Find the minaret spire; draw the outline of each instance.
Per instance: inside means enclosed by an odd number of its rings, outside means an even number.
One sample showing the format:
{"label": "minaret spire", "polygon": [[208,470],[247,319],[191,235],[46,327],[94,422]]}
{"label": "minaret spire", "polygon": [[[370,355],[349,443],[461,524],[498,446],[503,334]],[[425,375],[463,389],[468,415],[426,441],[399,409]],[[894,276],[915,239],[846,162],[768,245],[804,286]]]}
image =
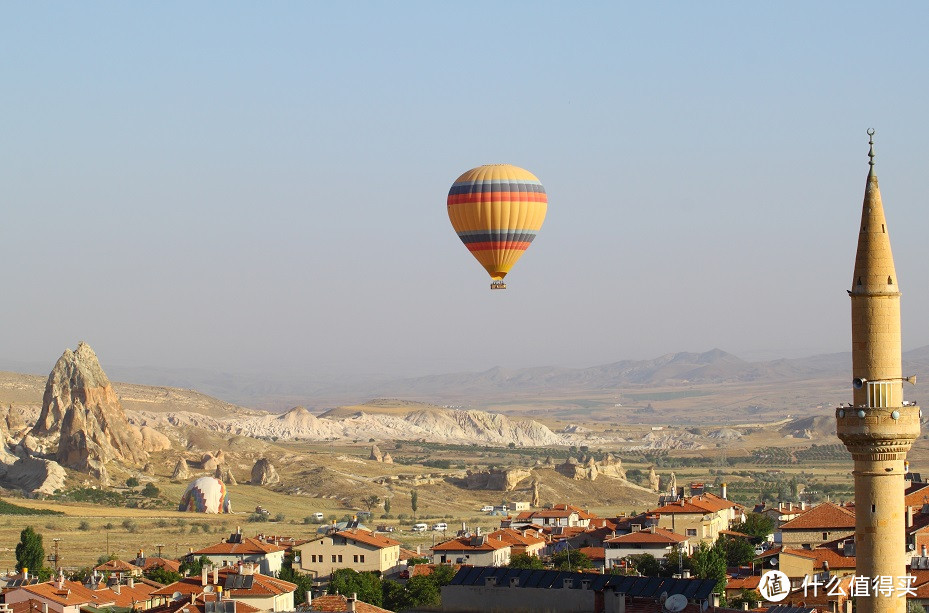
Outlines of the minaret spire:
{"label": "minaret spire", "polygon": [[[856,575],[874,581],[887,576],[896,586],[906,574],[905,547],[904,462],[908,451],[920,432],[919,407],[903,401],[901,354],[900,296],[881,197],[874,166],[873,129],[869,129],[869,170],[866,184],[852,286],[850,291],[852,323],[852,368],[853,406],[836,409],[837,433],[851,454],[854,462],[856,528]],[[858,613],[906,613],[906,599],[873,593],[857,596]]]}

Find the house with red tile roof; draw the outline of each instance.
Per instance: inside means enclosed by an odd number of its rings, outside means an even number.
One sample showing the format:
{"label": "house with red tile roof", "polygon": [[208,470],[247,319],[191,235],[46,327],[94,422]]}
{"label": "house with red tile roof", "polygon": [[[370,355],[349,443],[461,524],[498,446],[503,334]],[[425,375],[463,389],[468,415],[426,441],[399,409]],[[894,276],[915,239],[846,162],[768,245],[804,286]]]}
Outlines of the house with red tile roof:
{"label": "house with red tile roof", "polygon": [[143,573],[147,573],[156,569],[161,568],[167,571],[176,573],[180,572],[180,563],[179,561],[156,556],[149,556],[151,557],[137,558],[131,562],[137,566],[141,567]]}
{"label": "house with red tile roof", "polygon": [[587,527],[591,520],[597,519],[596,515],[578,507],[566,504],[557,504],[548,509],[521,512],[514,517],[509,519],[508,527],[521,528],[533,524],[543,527]]}
{"label": "house with red tile roof", "polygon": [[619,565],[619,561],[631,555],[649,554],[660,560],[676,548],[681,549],[689,555],[691,551],[691,543],[687,537],[662,528],[652,527],[653,528],[610,538],[604,541],[605,555],[605,564],[608,569]]}
{"label": "house with red tile roof", "polygon": [[142,575],[142,568],[131,563],[118,559],[114,559],[94,567],[94,570],[100,573],[106,573],[120,581],[124,578],[129,576],[138,577]]}
{"label": "house with red tile roof", "polygon": [[210,563],[218,567],[233,566],[239,563],[252,563],[258,566],[262,574],[269,575],[276,575],[283,566],[285,548],[271,543],[267,543],[259,539],[245,537],[238,531],[232,534],[229,538],[219,543],[188,554],[188,556],[199,559],[202,555],[209,559]]}
{"label": "house with red tile roof", "polygon": [[327,594],[313,599],[309,607],[301,607],[300,611],[311,611],[325,613],[393,613],[392,611],[358,600],[356,593],[349,596],[338,594]]}
{"label": "house with red tile roof", "polygon": [[537,531],[530,529],[517,530],[510,528],[497,530],[487,535],[497,539],[509,543],[511,547],[511,555],[523,554],[535,557],[539,557],[546,545],[546,539]]}
{"label": "house with red tile roof", "polygon": [[[855,513],[853,509],[827,502],[808,509],[795,518],[782,524],[779,529],[780,543],[786,548],[800,548],[811,549],[829,541],[853,537],[855,529]],[[776,533],[775,540],[779,541]]]}
{"label": "house with red tile roof", "polygon": [[436,545],[432,548],[434,564],[465,564],[479,566],[506,566],[510,561],[512,548],[509,543],[487,535],[475,535],[458,537]]}
{"label": "house with red tile roof", "polygon": [[376,572],[386,575],[397,573],[406,568],[406,564],[401,559],[399,542],[383,534],[359,528],[353,528],[322,535],[309,541],[300,546],[300,568],[303,573],[311,574],[319,580],[327,579],[336,570],[342,568],[350,568],[358,572],[369,571]]}
{"label": "house with red tile roof", "polygon": [[156,590],[151,593],[166,601],[179,594],[187,600],[205,595],[220,594],[224,600],[236,601],[263,611],[291,611],[294,607],[296,585],[287,581],[260,573],[252,563],[231,567],[204,569],[199,577],[186,577],[179,581]]}
{"label": "house with red tile roof", "polygon": [[153,595],[155,588],[142,582],[137,582],[130,578],[126,584],[118,584],[108,587],[102,584],[93,584],[85,585],[79,582],[65,580],[60,574],[57,579],[46,582],[20,586],[6,591],[4,597],[7,605],[32,600],[36,601],[53,613],[78,613],[82,607],[122,607],[146,610],[156,605],[160,600]]}
{"label": "house with red tile roof", "polygon": [[258,613],[262,610],[244,602],[233,600],[227,600],[224,596],[214,593],[212,594],[193,594],[174,600],[168,600],[158,607],[151,609],[149,613]]}
{"label": "house with red tile roof", "polygon": [[648,511],[646,516],[657,518],[657,526],[678,534],[685,536],[693,542],[703,542],[714,543],[722,530],[730,529],[730,507],[710,500],[706,495],[701,497],[681,498],[675,502],[671,502]]}

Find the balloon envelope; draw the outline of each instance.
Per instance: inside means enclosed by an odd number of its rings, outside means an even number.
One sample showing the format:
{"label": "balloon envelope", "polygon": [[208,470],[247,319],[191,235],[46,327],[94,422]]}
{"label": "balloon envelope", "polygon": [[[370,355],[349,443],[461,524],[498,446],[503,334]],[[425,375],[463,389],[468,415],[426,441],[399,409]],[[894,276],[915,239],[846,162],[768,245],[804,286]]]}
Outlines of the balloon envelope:
{"label": "balloon envelope", "polygon": [[477,167],[462,174],[453,184],[448,194],[447,207],[450,220],[460,239],[494,280],[502,280],[529,246],[542,226],[547,209],[547,195],[538,178],[524,169],[508,164],[496,164]]}
{"label": "balloon envelope", "polygon": [[180,501],[178,510],[183,511],[207,513],[228,513],[230,509],[229,497],[223,482],[213,477],[201,477],[190,483]]}

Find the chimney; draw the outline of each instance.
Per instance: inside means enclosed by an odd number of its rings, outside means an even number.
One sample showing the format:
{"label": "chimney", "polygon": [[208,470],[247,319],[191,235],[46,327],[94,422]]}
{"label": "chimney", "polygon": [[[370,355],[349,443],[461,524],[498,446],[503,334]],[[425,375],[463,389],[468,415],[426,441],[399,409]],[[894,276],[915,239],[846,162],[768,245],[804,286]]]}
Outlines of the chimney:
{"label": "chimney", "polygon": [[921,546],[921,557],[927,557],[927,547],[925,544]]}
{"label": "chimney", "polygon": [[691,571],[688,569],[684,569],[682,572],[682,577],[685,579],[689,579],[691,575]]}
{"label": "chimney", "polygon": [[128,587],[130,588],[134,588],[134,579],[131,577],[129,577],[128,580]]}
{"label": "chimney", "polygon": [[195,604],[196,600],[196,593],[192,592],[190,595],[190,604]]}
{"label": "chimney", "polygon": [[237,526],[236,531],[237,534],[241,535],[241,527],[239,526]]}
{"label": "chimney", "polygon": [[727,492],[728,494],[727,487],[727,483],[723,482],[721,485],[721,496],[723,499],[727,499]]}
{"label": "chimney", "polygon": [[306,590],[306,603],[308,606],[308,608],[312,608],[309,606],[312,605],[312,594],[310,589]]}
{"label": "chimney", "polygon": [[477,536],[481,536],[481,530],[480,526],[477,526],[476,529],[476,534]]}
{"label": "chimney", "polygon": [[219,583],[218,578],[219,580],[218,573],[218,566],[214,565],[212,569],[212,582],[214,585]]}
{"label": "chimney", "polygon": [[353,592],[351,597],[348,601],[348,608],[349,612],[354,613],[356,610],[357,593]]}
{"label": "chimney", "polygon": [[800,502],[800,510],[802,511],[806,510],[806,502],[802,500]]}
{"label": "chimney", "polygon": [[710,593],[710,606],[715,609],[715,608],[719,608],[720,604],[720,595],[717,593]]}
{"label": "chimney", "polygon": [[747,601],[743,601],[741,607],[743,611],[748,611],[749,609],[749,604]]}
{"label": "chimney", "polygon": [[48,605],[47,603],[43,603],[42,608],[42,613],[49,613],[48,609]]}
{"label": "chimney", "polygon": [[118,595],[121,593],[121,584],[117,583],[113,588],[113,592]]}
{"label": "chimney", "polygon": [[649,531],[653,534],[655,534],[656,530],[656,526],[653,524],[649,526]]}
{"label": "chimney", "polygon": [[909,528],[913,527],[913,510],[911,506],[907,504],[906,509],[906,527]]}
{"label": "chimney", "polygon": [[204,586],[208,585],[208,568],[204,565],[201,570],[201,586]]}

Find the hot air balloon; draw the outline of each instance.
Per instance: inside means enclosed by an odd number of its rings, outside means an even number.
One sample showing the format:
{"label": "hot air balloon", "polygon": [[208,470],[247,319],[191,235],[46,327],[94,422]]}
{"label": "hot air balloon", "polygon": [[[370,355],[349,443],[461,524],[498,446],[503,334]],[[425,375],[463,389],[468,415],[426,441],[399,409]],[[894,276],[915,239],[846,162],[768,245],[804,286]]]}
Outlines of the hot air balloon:
{"label": "hot air balloon", "polygon": [[178,507],[178,511],[185,511],[207,513],[231,513],[231,503],[224,483],[213,477],[200,477],[189,484],[182,497]]}
{"label": "hot air balloon", "polygon": [[547,208],[547,196],[538,178],[524,169],[508,164],[481,165],[464,173],[454,182],[449,192],[447,202],[448,213],[453,227],[461,240],[492,278],[491,289],[506,289],[503,279],[529,246],[542,226]]}

